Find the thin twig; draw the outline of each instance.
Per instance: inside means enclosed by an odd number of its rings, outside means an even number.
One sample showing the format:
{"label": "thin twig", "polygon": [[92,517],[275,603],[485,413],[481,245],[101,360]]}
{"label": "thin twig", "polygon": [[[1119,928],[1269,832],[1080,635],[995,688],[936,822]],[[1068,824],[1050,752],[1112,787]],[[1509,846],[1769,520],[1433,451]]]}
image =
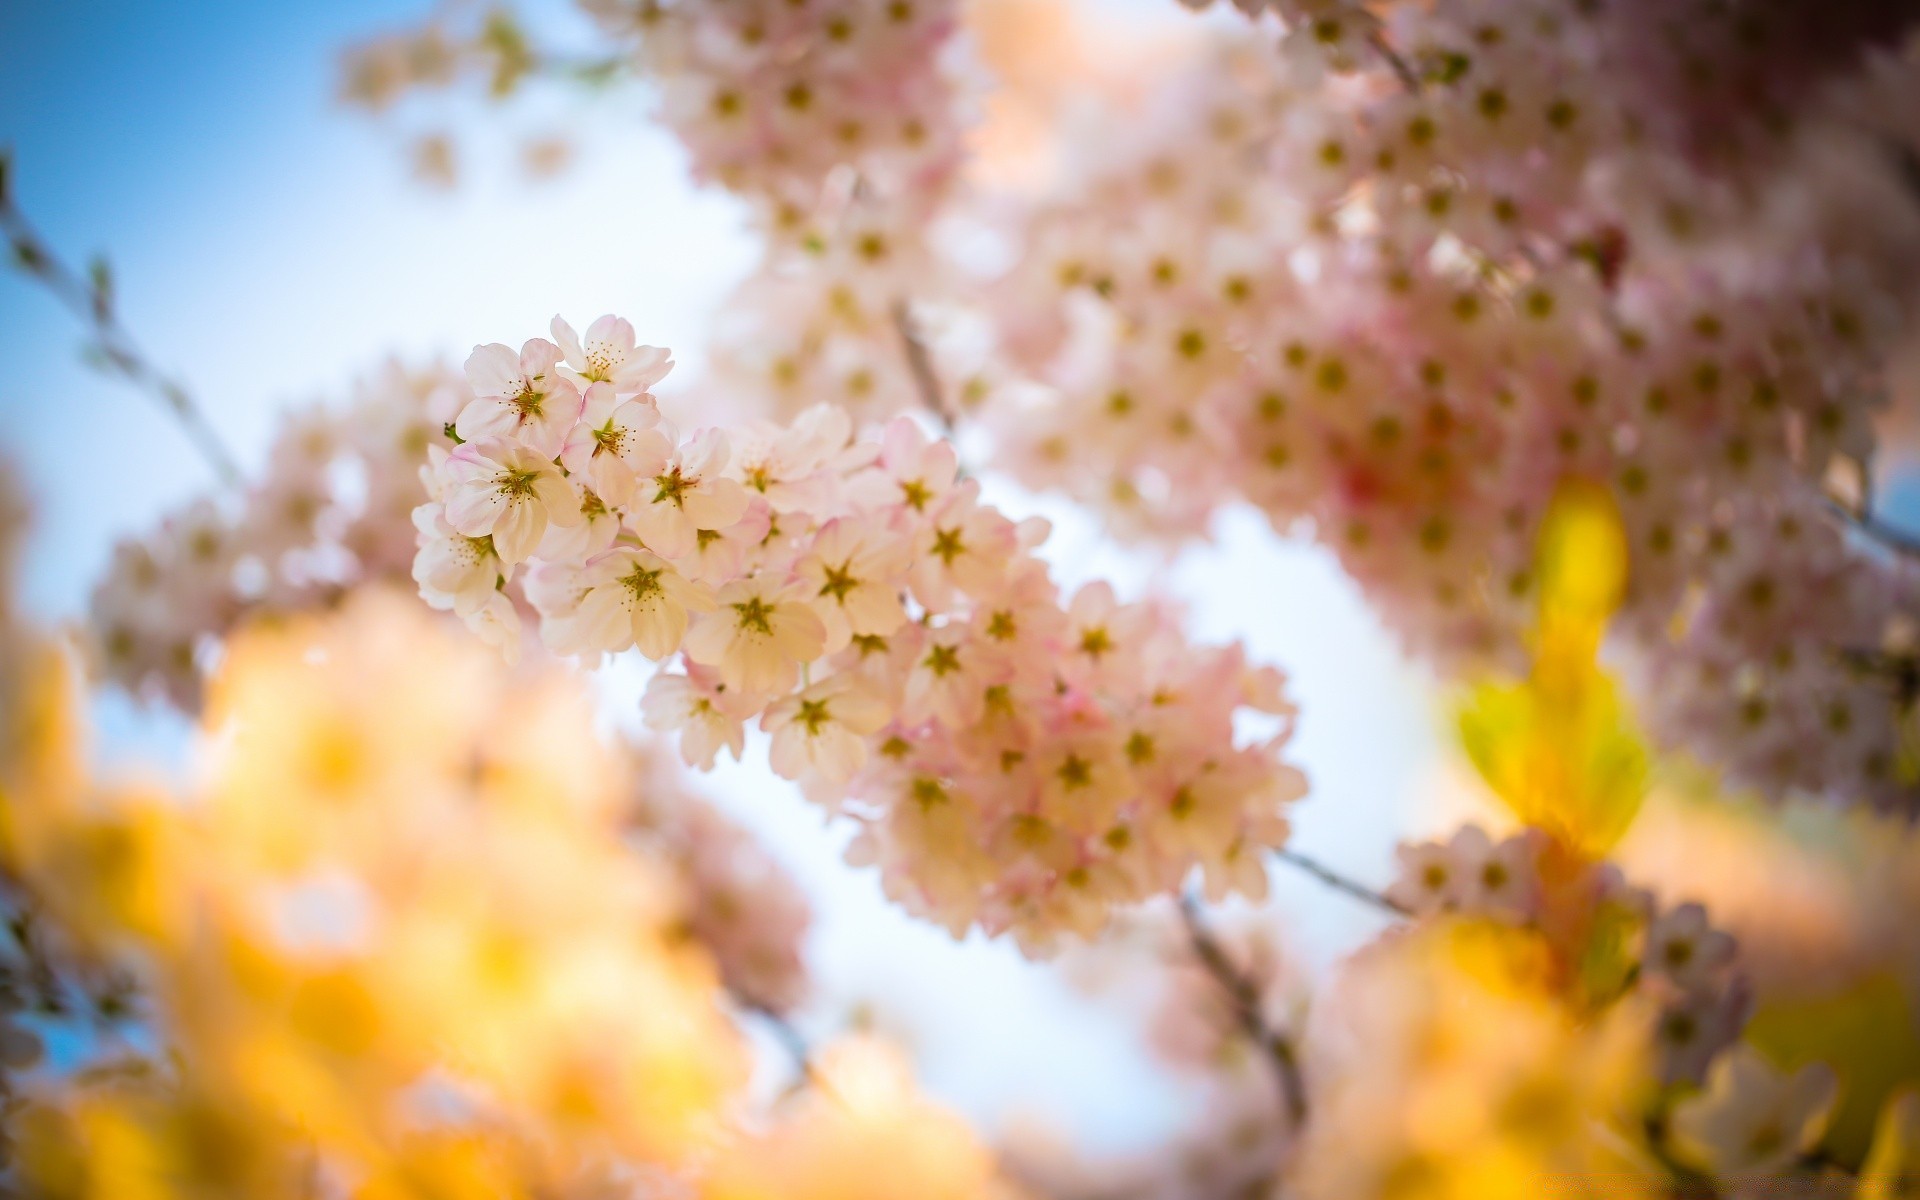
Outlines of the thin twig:
{"label": "thin twig", "polygon": [[790,1057],[803,1079],[823,1095],[838,1102],[840,1098],[815,1065],[806,1037],[782,1014],[761,1004],[742,1001],[742,1007],[761,1021]]}
{"label": "thin twig", "polygon": [[10,158],[0,151],[0,230],[8,239],[14,264],[25,274],[41,283],[88,326],[99,361],[115,370],[121,377],[159,401],[182,427],[187,436],[225,484],[238,487],[242,479],[236,460],[186,389],[155,367],[117,318],[110,281],[103,263],[97,263],[93,271],[85,275],[58,259],[12,199]]}
{"label": "thin twig", "polygon": [[1380,892],[1344,876],[1313,859],[1291,848],[1282,847],[1271,851],[1276,858],[1303,871],[1336,890],[1386,912],[1402,917],[1412,916],[1411,910]]}
{"label": "thin twig", "polygon": [[1901,529],[1881,519],[1869,507],[1856,511],[1829,498],[1828,503],[1831,510],[1842,523],[1889,551],[1905,557],[1920,558],[1920,536]]}
{"label": "thin twig", "polygon": [[923,406],[934,415],[946,433],[951,437],[956,424],[953,412],[947,407],[931,355],[914,322],[907,300],[896,300],[892,308],[892,318],[902,342],[904,354]]}
{"label": "thin twig", "polygon": [[1377,28],[1369,31],[1366,38],[1368,45],[1386,61],[1405,88],[1410,92],[1416,93],[1420,92],[1420,80],[1409,64],[1386,40]]}
{"label": "thin twig", "polygon": [[1180,897],[1180,910],[1196,959],[1226,995],[1240,1030],[1262,1052],[1273,1067],[1291,1126],[1298,1129],[1308,1116],[1307,1097],[1296,1048],[1288,1035],[1273,1028],[1264,1017],[1259,987],[1233,962],[1206,924],[1198,902],[1188,893]]}

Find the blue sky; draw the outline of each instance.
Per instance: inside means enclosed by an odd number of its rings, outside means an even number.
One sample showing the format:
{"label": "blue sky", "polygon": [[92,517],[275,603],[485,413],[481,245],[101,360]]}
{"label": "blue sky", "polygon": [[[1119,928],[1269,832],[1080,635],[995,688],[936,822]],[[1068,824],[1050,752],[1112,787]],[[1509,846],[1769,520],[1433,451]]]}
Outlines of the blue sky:
{"label": "blue sky", "polygon": [[[530,112],[464,114],[474,144],[505,146],[503,131],[564,128],[582,138],[583,157],[561,181],[530,184],[485,151],[467,183],[452,195],[427,192],[408,180],[394,136],[332,105],[333,63],[344,42],[426,12],[424,3],[0,2],[0,141],[13,147],[17,194],[53,247],[74,261],[104,250],[115,266],[124,317],[156,362],[186,382],[245,460],[255,460],[281,406],[333,394],[388,354],[461,356],[475,341],[519,341],[561,310],[578,324],[615,310],[696,370],[702,329],[753,253],[735,208],[690,186],[677,147],[644,124],[640,97],[617,94],[594,106],[548,96]],[[838,864],[839,837],[788,788],[751,763],[713,781],[724,804],[761,828],[812,889],[823,916],[813,947],[824,999],[808,1020],[829,1030],[852,1004],[875,998],[915,1039],[929,1086],[986,1122],[1044,1108],[1087,1141],[1113,1146],[1148,1136],[1175,1112],[1178,1098],[1155,1086],[1121,1022],[1088,1012],[1053,978],[1002,946],[962,946],[885,908],[871,877]],[[1431,782],[1437,760],[1434,708],[1345,581],[1316,550],[1278,545],[1259,522],[1243,513],[1223,523],[1221,542],[1188,555],[1164,581],[1191,602],[1196,635],[1248,638],[1257,656],[1290,669],[1306,711],[1298,744],[1316,787],[1299,814],[1301,844],[1372,879],[1384,878],[1408,799]],[[21,277],[0,273],[0,445],[35,497],[38,522],[24,585],[31,608],[49,620],[76,617],[114,539],[149,526],[159,512],[212,482],[188,444],[147,398],[82,367],[75,319]],[[1310,956],[1321,962],[1373,928],[1367,915],[1302,879],[1280,878],[1278,902]],[[1050,505],[1062,519],[1055,557],[1069,580],[1106,573],[1137,595],[1155,564],[1101,543],[1092,524]],[[109,753],[167,748],[172,730],[110,700],[100,705]],[[632,712],[617,679],[606,687],[617,718]]]}

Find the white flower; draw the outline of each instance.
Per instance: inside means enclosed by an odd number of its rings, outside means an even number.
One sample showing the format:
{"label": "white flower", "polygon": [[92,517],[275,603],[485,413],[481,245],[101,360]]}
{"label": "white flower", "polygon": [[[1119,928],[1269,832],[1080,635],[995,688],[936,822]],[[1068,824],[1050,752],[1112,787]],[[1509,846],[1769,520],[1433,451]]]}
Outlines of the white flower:
{"label": "white flower", "polygon": [[721,476],[728,457],[728,441],[719,430],[707,429],[697,433],[649,480],[641,479],[632,503],[631,522],[648,547],[664,557],[678,559],[695,549],[697,531],[724,529],[740,519],[747,506],[747,495],[738,482]]}
{"label": "white flower", "polygon": [[581,488],[577,491],[580,520],[572,524],[550,523],[534,553],[535,558],[547,561],[580,563],[607,550],[613,545],[621,530],[621,513],[611,508],[592,488]]}
{"label": "white flower", "polygon": [[413,521],[421,536],[412,569],[412,577],[419,584],[423,598],[434,608],[465,613],[486,604],[510,569],[499,560],[489,536],[472,537],[462,534],[446,521],[442,504],[428,503],[413,509]]}
{"label": "white flower", "polygon": [[466,624],[483,642],[498,648],[509,663],[518,662],[521,646],[521,625],[518,611],[504,593],[495,591],[478,607],[461,614]]}
{"label": "white flower", "polygon": [[687,629],[689,610],[710,611],[714,604],[712,593],[703,585],[687,580],[672,564],[650,552],[620,545],[588,562],[573,580],[574,602],[570,611],[543,614],[543,633],[555,649],[567,653],[617,652],[636,645],[646,657],[659,661],[678,649]]}
{"label": "white flower", "polygon": [[615,507],[629,502],[637,479],[656,477],[672,458],[674,446],[665,433],[656,428],[661,418],[648,398],[622,400],[608,383],[594,383],[586,392],[582,418],[568,435],[558,457],[570,473],[586,480],[594,491]]}
{"label": "white flower", "polygon": [[637,346],[635,331],[627,320],[606,314],[592,322],[583,340],[566,321],[556,314],[549,328],[565,361],[567,372],[583,385],[606,382],[615,393],[625,396],[647,393],[652,386],[669,373],[674,365],[669,350],[651,346]]}
{"label": "white flower", "polygon": [[889,718],[885,704],[849,678],[837,675],[771,705],[761,719],[761,728],[771,734],[770,764],[781,777],[798,780],[811,772],[834,784],[845,784],[868,760],[865,737],[879,730]]}
{"label": "white flower", "polygon": [[1456,908],[1460,887],[1455,866],[1447,844],[1435,842],[1403,843],[1394,851],[1399,864],[1398,876],[1386,891],[1386,897],[1415,915],[1428,915]]}
{"label": "white flower", "polygon": [[1823,1064],[1810,1064],[1789,1075],[1778,1070],[1750,1046],[1743,1043],[1719,1059],[1709,1073],[1706,1091],[1677,1104],[1671,1121],[1676,1143],[1690,1157],[1719,1176],[1731,1178],[1768,1173],[1787,1165],[1814,1145],[1825,1130],[1836,1099],[1837,1082],[1832,1070]]}
{"label": "white flower", "polygon": [[689,765],[711,770],[719,750],[726,747],[738,761],[744,748],[744,717],[756,707],[750,699],[729,691],[713,670],[692,664],[685,675],[663,672],[654,675],[648,682],[641,704],[644,723],[651,729],[664,732],[679,731],[681,756]]}
{"label": "white flower", "polygon": [[717,609],[696,621],[685,641],[685,652],[692,661],[717,668],[724,683],[735,691],[762,694],[791,687],[798,665],[820,657],[827,633],[818,615],[802,600],[800,587],[760,576],[727,584],[716,594]]}
{"label": "white flower", "polygon": [[505,564],[519,563],[532,555],[550,522],[566,525],[581,521],[579,497],[551,460],[526,446],[494,437],[461,445],[449,457],[446,464],[446,520],[456,531],[471,537],[491,536],[495,552]]}
{"label": "white flower", "polygon": [[1682,988],[1690,989],[1706,984],[1720,968],[1732,960],[1735,952],[1734,938],[1729,934],[1709,927],[1705,908],[1697,903],[1687,903],[1663,914],[1652,923],[1647,932],[1644,962],[1646,971],[1665,974]]}
{"label": "white flower", "polygon": [[802,413],[788,428],[758,421],[735,433],[728,475],[740,480],[744,487],[764,497],[776,512],[806,511],[818,513],[828,507],[837,490],[838,476],[828,468],[845,455],[851,435],[851,421],[844,410],[832,405],[817,405]]}
{"label": "white flower", "polygon": [[497,343],[475,346],[464,367],[475,396],[461,411],[455,422],[455,431],[467,441],[493,437],[512,437],[550,459],[557,457],[573,425],[580,415],[583,399],[577,387],[553,371],[560,355],[557,347],[541,338],[527,341],[517,356],[509,346]]}
{"label": "white flower", "polygon": [[826,653],[834,653],[846,646],[854,634],[886,636],[908,619],[900,598],[911,550],[902,538],[886,530],[854,518],[837,518],[824,525],[794,569],[797,577],[806,584],[815,610],[821,615],[827,630]]}

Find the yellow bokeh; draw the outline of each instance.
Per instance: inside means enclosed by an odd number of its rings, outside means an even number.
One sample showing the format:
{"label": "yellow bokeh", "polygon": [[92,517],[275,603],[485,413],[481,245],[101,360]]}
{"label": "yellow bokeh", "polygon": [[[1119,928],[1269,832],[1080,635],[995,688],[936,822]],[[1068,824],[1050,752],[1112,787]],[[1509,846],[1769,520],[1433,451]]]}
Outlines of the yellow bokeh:
{"label": "yellow bokeh", "polygon": [[1623,698],[1598,658],[1607,623],[1624,593],[1628,567],[1625,537],[1617,511],[1604,489],[1574,481],[1563,486],[1550,508],[1539,542],[1540,605],[1531,643],[1532,667],[1524,680],[1485,682],[1472,690],[1460,709],[1459,728],[1464,749],[1494,794],[1522,823],[1545,831],[1562,848],[1587,861],[1598,860],[1619,841],[1636,816],[1647,787],[1648,755]]}

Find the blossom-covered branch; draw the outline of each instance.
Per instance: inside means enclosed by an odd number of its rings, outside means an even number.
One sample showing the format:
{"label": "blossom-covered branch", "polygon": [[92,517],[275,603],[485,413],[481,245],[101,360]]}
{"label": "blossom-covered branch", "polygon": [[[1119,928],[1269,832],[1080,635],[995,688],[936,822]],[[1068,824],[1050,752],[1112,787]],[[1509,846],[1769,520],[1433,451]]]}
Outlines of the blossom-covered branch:
{"label": "blossom-covered branch", "polygon": [[[1197,867],[1211,895],[1266,893],[1264,851],[1286,840],[1285,806],[1304,792],[1304,777],[1281,760],[1292,718],[1277,671],[1249,667],[1238,649],[1191,646],[1164,604],[1122,604],[1104,583],[1062,599],[1035,552],[1046,523],[1013,521],[980,501],[978,481],[958,479],[954,449],[898,418],[875,440],[856,439],[844,412],[816,407],[786,427],[765,423],[681,433],[663,418],[648,390],[671,366],[666,351],[638,344],[627,322],[603,316],[582,336],[556,317],[551,340],[477,347],[466,366],[472,395],[452,425],[460,446],[433,450],[415,574],[429,603],[451,610],[510,653],[519,648],[519,594],[536,613],[547,646],[590,662],[629,649],[680,665],[651,679],[644,708],[650,725],[679,731],[687,761],[709,766],[722,748],[740,754],[748,718],[770,734],[772,767],[862,826],[851,854],[879,866],[890,896],[958,933],[975,924],[1041,952],[1063,932],[1095,933],[1115,906],[1177,891]],[[1258,743],[1235,739],[1235,713],[1258,711],[1277,718],[1277,729]]]}

